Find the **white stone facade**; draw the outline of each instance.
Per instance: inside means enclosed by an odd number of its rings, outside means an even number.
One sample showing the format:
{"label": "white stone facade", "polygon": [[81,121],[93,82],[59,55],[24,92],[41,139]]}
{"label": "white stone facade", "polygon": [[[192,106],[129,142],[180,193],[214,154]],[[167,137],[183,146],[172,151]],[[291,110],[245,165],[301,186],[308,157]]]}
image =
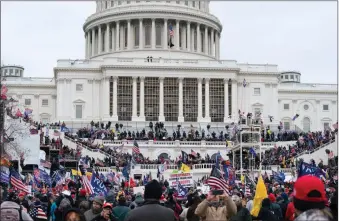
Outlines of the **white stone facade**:
{"label": "white stone facade", "polygon": [[[85,39],[85,60],[59,60],[54,70],[54,79],[19,78],[8,77],[9,95],[18,99],[22,104],[33,109],[35,121],[64,121],[76,128],[88,126],[89,121],[119,121],[130,127],[144,127],[150,121],[161,121],[174,127],[178,124],[199,126],[209,124],[213,127],[224,127],[226,123],[237,119],[239,109],[245,113],[261,111],[265,124],[279,125],[280,120],[286,128],[293,129],[297,126],[302,130],[323,130],[325,126],[330,126],[337,121],[337,85],[307,84],[300,83],[301,74],[296,72],[280,72],[277,65],[264,64],[260,65],[243,64],[232,60],[220,60],[220,36],[222,32],[222,26],[217,18],[209,13],[209,1],[97,1],[97,11],[87,19],[84,25]],[[174,45],[171,49],[168,45],[170,37]],[[292,121],[294,114],[301,115],[296,120]],[[268,116],[273,116],[275,120],[271,123]],[[170,33],[169,26],[173,28],[173,37]],[[29,106],[25,99],[31,99]],[[246,87],[242,86],[246,78]]]}

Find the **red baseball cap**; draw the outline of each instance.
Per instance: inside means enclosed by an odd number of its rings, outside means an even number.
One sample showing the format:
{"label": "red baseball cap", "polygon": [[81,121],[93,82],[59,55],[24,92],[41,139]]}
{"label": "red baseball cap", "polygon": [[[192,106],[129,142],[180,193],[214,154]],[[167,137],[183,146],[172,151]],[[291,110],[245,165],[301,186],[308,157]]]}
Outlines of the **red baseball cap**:
{"label": "red baseball cap", "polygon": [[103,204],[103,208],[111,208],[112,210],[112,206],[113,207],[111,203],[106,202]]}
{"label": "red baseball cap", "polygon": [[298,179],[297,180],[294,186],[294,188],[293,197],[299,200],[305,201],[308,202],[323,202],[327,200],[326,198],[325,187],[322,181],[318,178],[314,176],[308,175],[304,176],[303,176]]}

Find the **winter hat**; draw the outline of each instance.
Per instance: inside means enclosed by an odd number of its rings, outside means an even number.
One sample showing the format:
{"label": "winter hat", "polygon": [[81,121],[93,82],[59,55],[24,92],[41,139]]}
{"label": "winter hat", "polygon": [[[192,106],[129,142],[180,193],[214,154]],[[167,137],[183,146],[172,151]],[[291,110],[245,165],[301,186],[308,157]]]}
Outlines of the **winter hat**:
{"label": "winter hat", "polygon": [[268,197],[271,202],[274,203],[276,202],[276,198],[273,193],[270,193]]}
{"label": "winter hat", "polygon": [[318,178],[314,176],[306,175],[308,176],[303,176],[298,179],[294,185],[293,202],[296,209],[303,212],[304,211],[312,209],[324,209],[326,204],[327,198],[326,199],[325,187],[322,181]]}
{"label": "winter hat", "polygon": [[79,196],[86,196],[86,192],[87,193],[85,189],[80,189],[79,194]]}
{"label": "winter hat", "polygon": [[162,190],[161,186],[157,180],[151,180],[145,187],[144,198],[147,199],[157,199],[157,200],[161,198],[162,194]]}
{"label": "winter hat", "polygon": [[93,202],[95,202],[101,205],[102,206],[104,202],[104,201],[103,197],[99,196],[96,196],[93,200]]}

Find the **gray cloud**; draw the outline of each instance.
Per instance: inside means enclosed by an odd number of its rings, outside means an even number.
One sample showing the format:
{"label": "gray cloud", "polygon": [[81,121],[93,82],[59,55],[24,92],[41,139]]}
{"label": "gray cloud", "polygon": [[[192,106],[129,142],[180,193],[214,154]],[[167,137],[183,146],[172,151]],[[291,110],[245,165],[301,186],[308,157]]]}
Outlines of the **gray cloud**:
{"label": "gray cloud", "polygon": [[[290,2],[211,2],[211,12],[219,18],[223,25],[221,44],[221,59],[228,59],[257,64],[267,63],[279,65],[280,70],[297,70],[302,72],[302,82],[329,83],[337,83],[337,15],[336,2]],[[53,69],[58,59],[80,59],[84,57],[85,50],[82,26],[87,16],[95,12],[95,2],[22,2],[2,2],[1,12],[2,16],[1,23],[1,57],[5,64],[19,64],[25,67],[25,76],[48,77],[53,76]]]}

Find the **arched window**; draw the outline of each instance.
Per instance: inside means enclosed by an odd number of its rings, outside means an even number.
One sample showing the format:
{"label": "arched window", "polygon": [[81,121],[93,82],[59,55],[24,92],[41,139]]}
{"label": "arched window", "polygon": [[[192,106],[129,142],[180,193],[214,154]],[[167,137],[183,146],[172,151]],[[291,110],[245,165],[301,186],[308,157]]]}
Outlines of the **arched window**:
{"label": "arched window", "polygon": [[144,30],[145,36],[145,45],[146,47],[150,47],[151,45],[151,27],[150,25],[146,25],[145,28],[145,32]]}
{"label": "arched window", "polygon": [[139,46],[139,25],[136,25],[134,28],[134,35],[135,37],[134,42],[134,46]]}
{"label": "arched window", "polygon": [[155,28],[156,34],[156,46],[161,46],[162,44],[162,27],[160,25],[156,25],[156,30]]}
{"label": "arched window", "polygon": [[310,130],[310,119],[307,117],[306,116],[303,120],[303,128],[304,132],[309,132]]}

